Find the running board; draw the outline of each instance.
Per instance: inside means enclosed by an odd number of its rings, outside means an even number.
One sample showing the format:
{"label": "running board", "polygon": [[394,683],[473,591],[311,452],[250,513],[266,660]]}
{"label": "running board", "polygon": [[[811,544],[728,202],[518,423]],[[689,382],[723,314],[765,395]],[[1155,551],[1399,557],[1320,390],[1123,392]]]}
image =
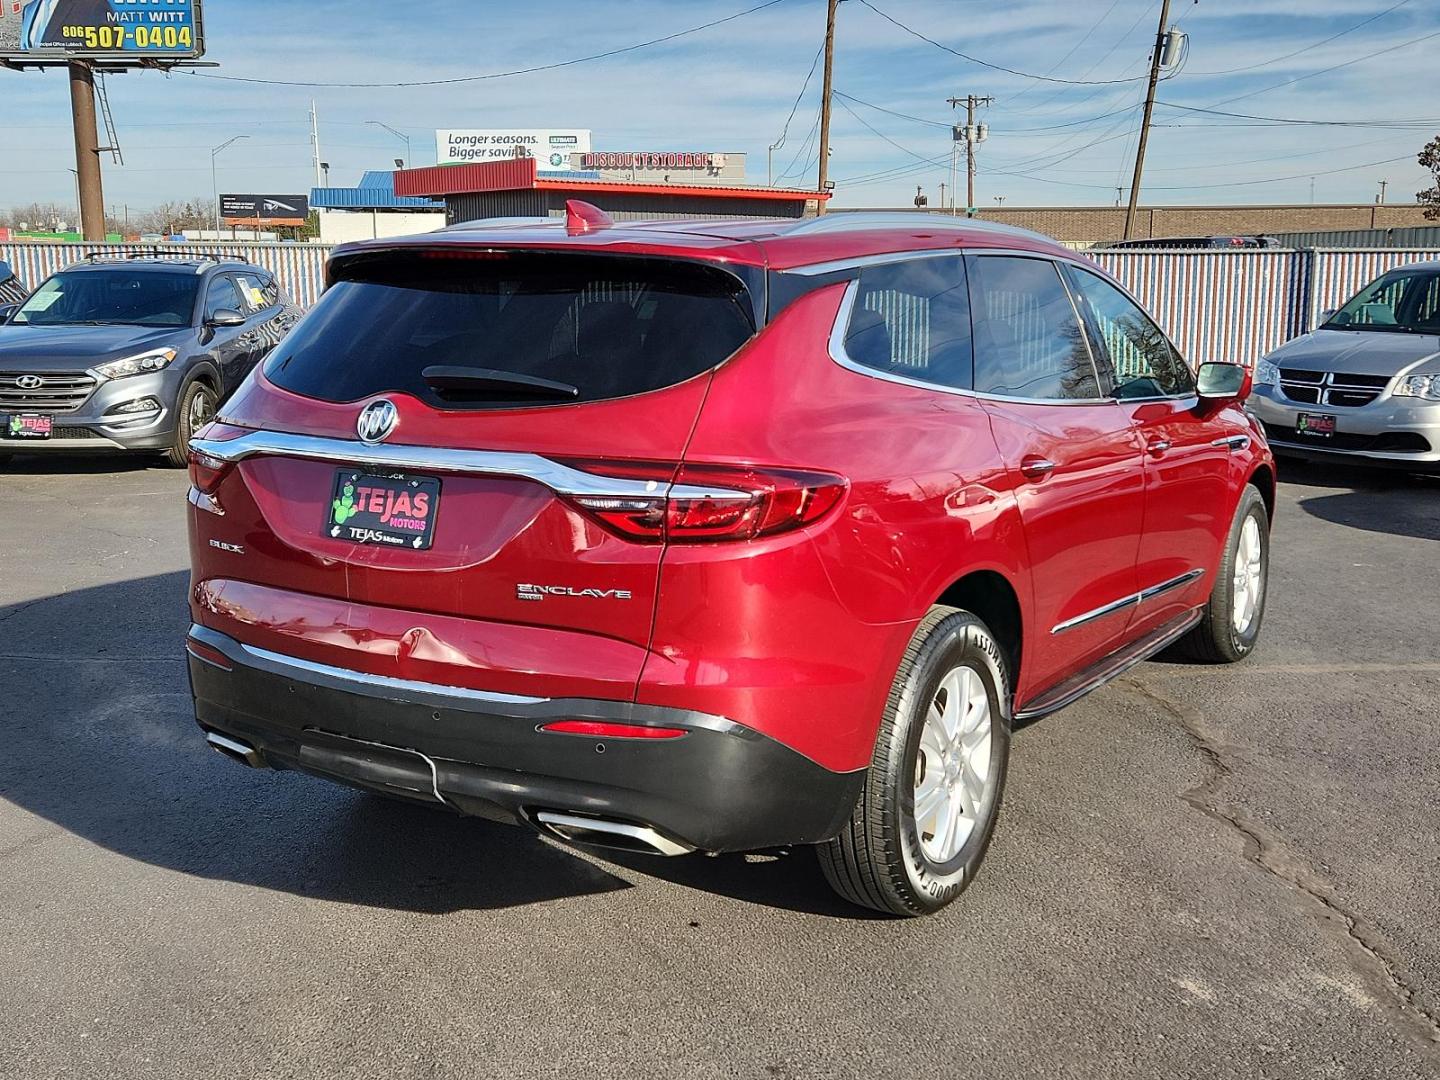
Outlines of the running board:
{"label": "running board", "polygon": [[1125,646],[1075,675],[1068,678],[1045,691],[1016,712],[1014,719],[1018,722],[1038,719],[1067,706],[1171,645],[1200,621],[1202,608],[1197,607],[1164,624],[1144,637]]}

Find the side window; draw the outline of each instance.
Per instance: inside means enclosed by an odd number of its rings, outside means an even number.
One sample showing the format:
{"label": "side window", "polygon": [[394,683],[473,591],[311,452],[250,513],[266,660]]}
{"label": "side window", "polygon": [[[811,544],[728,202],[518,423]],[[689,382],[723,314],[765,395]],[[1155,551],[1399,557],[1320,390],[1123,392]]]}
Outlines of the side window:
{"label": "side window", "polygon": [[274,278],[266,274],[261,280],[259,285],[262,302],[261,307],[272,307],[280,302],[280,290]]}
{"label": "side window", "polygon": [[875,370],[954,388],[970,388],[972,380],[972,349],[970,312],[963,256],[946,256],[873,266],[862,270],[844,342],[845,352],[854,363]]}
{"label": "side window", "polygon": [[248,314],[261,310],[266,306],[260,287],[260,280],[255,274],[235,274],[234,279],[246,306],[240,310]]}
{"label": "side window", "polygon": [[223,309],[232,309],[248,315],[250,309],[241,296],[233,278],[228,275],[219,275],[211,279],[207,291],[204,312],[205,319],[213,317],[216,312]]}
{"label": "side window", "polygon": [[1072,267],[1068,271],[1080,302],[1086,310],[1101,338],[1113,371],[1114,383],[1113,397],[1123,400],[1190,395],[1196,387],[1191,371],[1162,332],[1144,312],[1118,289],[1097,275]]}
{"label": "side window", "polygon": [[1048,400],[1095,400],[1102,396],[1087,340],[1056,265],[1048,259],[1005,256],[976,256],[969,265],[975,330],[975,389],[980,392],[1009,397]]}

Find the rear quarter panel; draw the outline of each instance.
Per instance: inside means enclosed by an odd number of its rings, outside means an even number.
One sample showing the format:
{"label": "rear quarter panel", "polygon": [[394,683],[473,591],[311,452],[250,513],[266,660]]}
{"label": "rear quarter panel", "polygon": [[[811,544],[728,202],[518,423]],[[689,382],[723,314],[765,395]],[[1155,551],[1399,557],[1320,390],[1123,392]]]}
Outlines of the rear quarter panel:
{"label": "rear quarter panel", "polygon": [[718,369],[685,456],[688,462],[732,462],[822,470],[846,476],[850,487],[842,504],[808,530],[741,545],[671,546],[664,555],[654,642],[639,688],[639,701],[714,711],[776,737],[830,769],[849,770],[868,765],[882,710],[906,644],[920,618],[949,585],[971,570],[993,569],[1013,582],[1025,611],[1029,596],[1023,569],[1023,539],[984,411],[971,399],[868,377],[842,367],[829,358],[828,343],[846,285],[840,282],[798,299],[775,320],[751,349]]}

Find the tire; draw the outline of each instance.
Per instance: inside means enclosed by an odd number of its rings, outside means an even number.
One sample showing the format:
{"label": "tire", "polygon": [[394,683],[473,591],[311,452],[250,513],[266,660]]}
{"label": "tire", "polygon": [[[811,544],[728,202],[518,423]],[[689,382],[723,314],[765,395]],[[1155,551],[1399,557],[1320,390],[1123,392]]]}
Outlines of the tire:
{"label": "tire", "polygon": [[189,442],[197,430],[210,420],[215,414],[218,398],[213,388],[201,379],[195,379],[188,383],[181,392],[177,405],[177,418],[174,442],[165,455],[166,463],[173,467],[187,468]]}
{"label": "tire", "polygon": [[[1176,651],[1182,656],[1199,662],[1217,664],[1239,662],[1252,652],[1259,637],[1268,587],[1270,524],[1263,498],[1254,486],[1247,485],[1237,507],[1210,595],[1199,623],[1177,644]],[[1249,600],[1241,600],[1237,572],[1242,561],[1252,568],[1246,584],[1251,591]],[[1242,557],[1242,547],[1253,554]]]}
{"label": "tire", "polygon": [[[885,707],[870,768],[853,816],[836,838],[817,848],[821,869],[832,888],[852,903],[895,916],[915,916],[934,912],[950,903],[971,881],[993,835],[1006,776],[1011,732],[1009,676],[1005,654],[985,624],[968,612],[937,605],[923,618],[907,647]],[[945,836],[935,813],[925,809],[941,799],[941,813],[958,802],[962,812]],[[953,718],[955,727],[948,744],[956,754],[946,766],[937,750],[947,744],[939,725]],[[969,706],[962,711],[950,711],[958,696]],[[957,764],[967,759],[975,767],[957,769],[962,782],[956,783]],[[976,734],[988,719],[988,740]],[[975,713],[982,703],[987,711],[983,718]],[[976,723],[967,739],[965,724]],[[929,719],[933,705],[938,720]]]}

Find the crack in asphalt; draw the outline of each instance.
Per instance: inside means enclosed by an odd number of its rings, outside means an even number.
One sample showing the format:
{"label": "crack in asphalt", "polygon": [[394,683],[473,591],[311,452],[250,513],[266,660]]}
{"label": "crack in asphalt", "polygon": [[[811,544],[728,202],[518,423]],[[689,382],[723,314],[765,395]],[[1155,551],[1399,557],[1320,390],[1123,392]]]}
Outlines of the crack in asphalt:
{"label": "crack in asphalt", "polygon": [[1116,686],[1146,700],[1172,717],[1210,766],[1207,778],[1180,796],[1187,804],[1242,836],[1246,859],[1317,904],[1328,923],[1338,924],[1362,960],[1361,972],[1374,978],[1387,991],[1378,1000],[1388,1002],[1401,1027],[1414,1038],[1426,1056],[1440,1063],[1440,1016],[1420,1000],[1421,983],[1381,932],[1345,906],[1333,885],[1315,872],[1306,859],[1289,849],[1277,833],[1220,800],[1219,791],[1239,767],[1237,748],[1226,743],[1207,727],[1202,711],[1159,695],[1131,676],[1116,680]]}

